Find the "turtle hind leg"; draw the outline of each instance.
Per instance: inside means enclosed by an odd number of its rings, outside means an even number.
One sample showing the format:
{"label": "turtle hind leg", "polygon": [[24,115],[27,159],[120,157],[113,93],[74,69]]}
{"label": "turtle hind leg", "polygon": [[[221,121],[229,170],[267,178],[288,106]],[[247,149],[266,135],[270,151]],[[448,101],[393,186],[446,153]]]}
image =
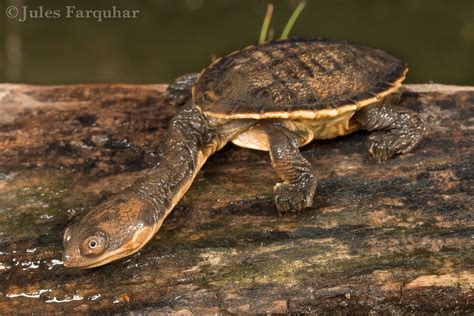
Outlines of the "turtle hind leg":
{"label": "turtle hind leg", "polygon": [[283,127],[277,124],[271,124],[267,131],[269,143],[269,148],[272,165],[279,176],[283,179],[283,183],[277,183],[274,188],[274,196],[276,207],[279,213],[294,212],[298,212],[305,208],[312,206],[317,183],[311,164],[302,156],[299,150],[299,140],[297,135]]}
{"label": "turtle hind leg", "polygon": [[390,100],[378,105],[370,106],[365,107],[355,113],[354,118],[360,123],[362,128],[368,131],[375,131],[369,138],[369,153],[380,162],[388,159],[397,154],[403,154],[411,151],[421,143],[427,134],[427,129],[424,122],[416,113],[411,110],[391,105]]}
{"label": "turtle hind leg", "polygon": [[191,74],[186,74],[178,77],[173,83],[168,86],[167,90],[166,101],[173,105],[182,105],[191,100],[192,92],[192,87],[197,80],[199,73],[189,73]]}

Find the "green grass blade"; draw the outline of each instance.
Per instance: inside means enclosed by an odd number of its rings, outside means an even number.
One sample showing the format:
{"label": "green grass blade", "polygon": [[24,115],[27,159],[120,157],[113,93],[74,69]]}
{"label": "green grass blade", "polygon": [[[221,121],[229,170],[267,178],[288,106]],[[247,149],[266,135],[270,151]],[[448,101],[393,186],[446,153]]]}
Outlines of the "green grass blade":
{"label": "green grass blade", "polygon": [[263,44],[267,39],[267,36],[270,23],[273,11],[273,6],[272,4],[268,4],[266,14],[263,22],[262,27],[259,38],[259,44]]}
{"label": "green grass blade", "polygon": [[307,2],[303,1],[298,4],[293,13],[287,23],[284,29],[280,38],[280,39],[284,39],[288,38],[288,36],[292,28],[299,16],[303,10]]}

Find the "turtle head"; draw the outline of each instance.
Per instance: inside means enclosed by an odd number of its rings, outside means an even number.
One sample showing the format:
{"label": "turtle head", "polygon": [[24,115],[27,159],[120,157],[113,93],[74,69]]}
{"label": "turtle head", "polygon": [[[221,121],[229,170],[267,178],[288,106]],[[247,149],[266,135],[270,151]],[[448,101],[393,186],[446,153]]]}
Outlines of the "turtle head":
{"label": "turtle head", "polygon": [[151,238],[155,232],[155,214],[150,206],[136,195],[125,194],[99,205],[85,215],[82,219],[66,228],[63,239],[64,248],[63,261],[65,266],[85,269],[100,266],[115,260],[128,256],[142,248]]}

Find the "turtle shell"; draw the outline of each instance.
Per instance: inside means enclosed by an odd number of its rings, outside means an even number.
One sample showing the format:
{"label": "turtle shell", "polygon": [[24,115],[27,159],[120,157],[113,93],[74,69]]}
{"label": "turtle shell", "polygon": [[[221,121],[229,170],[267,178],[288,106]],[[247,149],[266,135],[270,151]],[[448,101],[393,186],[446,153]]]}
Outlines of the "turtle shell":
{"label": "turtle shell", "polygon": [[398,89],[408,69],[405,63],[383,51],[350,43],[317,39],[310,40],[294,39],[285,39],[247,47],[217,60],[201,72],[199,78],[193,87],[193,102],[207,115],[220,118],[251,118],[255,119],[274,118],[303,118],[308,119],[334,117],[376,102]]}

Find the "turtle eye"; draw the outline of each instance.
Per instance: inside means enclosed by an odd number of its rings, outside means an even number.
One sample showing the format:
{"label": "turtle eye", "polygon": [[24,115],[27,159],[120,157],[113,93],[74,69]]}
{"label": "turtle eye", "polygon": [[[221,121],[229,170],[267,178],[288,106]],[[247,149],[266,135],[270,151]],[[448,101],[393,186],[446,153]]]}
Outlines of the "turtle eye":
{"label": "turtle eye", "polygon": [[82,244],[81,249],[82,254],[87,256],[90,255],[98,255],[103,253],[106,247],[106,240],[103,236],[97,235],[93,236],[91,236],[85,239]]}

